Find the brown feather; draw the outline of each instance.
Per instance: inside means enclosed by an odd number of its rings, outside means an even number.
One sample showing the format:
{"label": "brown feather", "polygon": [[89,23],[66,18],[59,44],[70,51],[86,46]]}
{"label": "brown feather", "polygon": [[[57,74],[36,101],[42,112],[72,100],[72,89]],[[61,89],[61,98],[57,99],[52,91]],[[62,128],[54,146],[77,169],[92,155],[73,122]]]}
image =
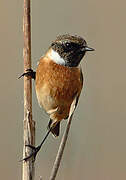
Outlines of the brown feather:
{"label": "brown feather", "polygon": [[55,122],[60,121],[65,118],[68,117],[71,104],[76,94],[79,97],[82,87],[83,84],[82,79],[82,73],[80,68],[78,67],[72,67],[72,68],[64,66],[57,64],[48,58],[48,57],[47,53],[46,56],[42,57],[40,60],[36,73],[36,91],[37,97],[40,105],[41,107],[42,105],[46,112],[50,114],[50,118],[51,118],[53,122],[51,125],[52,127]]}

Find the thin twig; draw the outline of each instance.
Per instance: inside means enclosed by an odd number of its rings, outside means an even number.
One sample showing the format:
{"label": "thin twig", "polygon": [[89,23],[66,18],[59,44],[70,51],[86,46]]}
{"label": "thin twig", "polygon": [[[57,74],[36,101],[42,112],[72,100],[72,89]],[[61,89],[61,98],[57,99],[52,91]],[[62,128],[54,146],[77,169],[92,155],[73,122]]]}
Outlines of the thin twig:
{"label": "thin twig", "polygon": [[[35,143],[35,123],[32,119],[32,83],[30,75],[29,77],[24,77],[24,123],[23,121],[24,127],[24,142],[23,155],[23,159],[31,153],[31,150],[25,145],[31,144],[29,145],[34,145]],[[25,73],[27,69],[31,69],[31,29],[30,10],[30,0],[24,0],[24,11],[23,24],[24,42],[23,57],[24,55],[24,71]],[[23,161],[23,167],[22,176],[22,180],[33,180],[34,178],[34,162],[31,160],[27,161]]]}
{"label": "thin twig", "polygon": [[69,132],[72,119],[75,108],[76,102],[76,98],[75,98],[71,106],[69,116],[67,123],[67,125],[63,136],[58,150],[57,154],[52,170],[51,175],[49,179],[50,180],[55,180],[60,164],[61,160],[64,150],[65,146],[68,136],[68,134]]}

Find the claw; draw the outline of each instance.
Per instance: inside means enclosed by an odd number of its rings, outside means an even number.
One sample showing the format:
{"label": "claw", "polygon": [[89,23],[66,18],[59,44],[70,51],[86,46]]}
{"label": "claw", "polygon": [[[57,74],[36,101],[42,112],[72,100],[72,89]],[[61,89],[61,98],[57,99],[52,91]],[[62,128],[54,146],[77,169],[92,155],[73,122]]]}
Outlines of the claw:
{"label": "claw", "polygon": [[33,157],[33,163],[35,161],[36,157],[37,154],[41,147],[40,145],[36,147],[35,147],[31,145],[26,145],[24,146],[30,147],[33,151],[30,155],[26,157],[19,161],[19,162],[24,161],[26,161]]}
{"label": "claw", "polygon": [[26,157],[19,161],[19,162],[24,161],[26,161],[33,157],[33,163],[35,161],[37,153],[38,153],[46,139],[51,131],[51,127],[47,132],[43,140],[42,141],[39,146],[35,147],[31,145],[24,145],[32,149],[33,151],[30,155]]}
{"label": "claw", "polygon": [[19,79],[25,76],[27,76],[25,77],[31,76],[31,78],[35,80],[35,78],[36,72],[31,69],[27,69],[25,73],[24,73],[20,76],[17,78]]}

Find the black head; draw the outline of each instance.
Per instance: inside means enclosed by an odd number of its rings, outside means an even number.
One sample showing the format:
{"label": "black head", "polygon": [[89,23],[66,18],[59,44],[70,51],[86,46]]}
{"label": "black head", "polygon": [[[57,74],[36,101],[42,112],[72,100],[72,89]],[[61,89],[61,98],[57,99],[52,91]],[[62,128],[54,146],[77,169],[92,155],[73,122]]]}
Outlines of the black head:
{"label": "black head", "polygon": [[86,41],[82,38],[79,36],[72,36],[68,34],[64,35],[62,35],[58,36],[56,40],[51,44],[51,48],[59,54],[61,58],[63,58],[65,62],[65,66],[74,67],[78,66],[80,62],[84,55],[85,55],[86,51],[94,51],[94,49],[88,47]]}

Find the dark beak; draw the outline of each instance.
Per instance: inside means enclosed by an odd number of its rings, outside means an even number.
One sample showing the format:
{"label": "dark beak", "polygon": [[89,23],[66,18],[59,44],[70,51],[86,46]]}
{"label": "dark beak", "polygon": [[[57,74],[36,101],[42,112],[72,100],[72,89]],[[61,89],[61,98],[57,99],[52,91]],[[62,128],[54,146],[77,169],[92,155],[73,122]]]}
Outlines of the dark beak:
{"label": "dark beak", "polygon": [[94,51],[96,50],[87,46],[85,47],[85,51]]}

